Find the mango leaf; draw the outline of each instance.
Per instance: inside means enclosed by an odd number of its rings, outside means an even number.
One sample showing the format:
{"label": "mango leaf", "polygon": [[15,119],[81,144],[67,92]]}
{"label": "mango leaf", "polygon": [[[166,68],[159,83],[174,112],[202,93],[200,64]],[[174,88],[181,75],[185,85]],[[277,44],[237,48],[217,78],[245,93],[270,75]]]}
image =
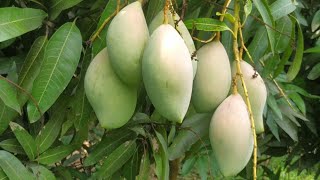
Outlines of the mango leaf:
{"label": "mango leaf", "polygon": [[287,92],[296,92],[304,96],[309,98],[320,99],[320,96],[314,95],[311,94],[307,92],[307,91],[300,87],[293,84],[287,84],[284,86]]}
{"label": "mango leaf", "polygon": [[89,154],[89,156],[85,159],[84,164],[84,166],[88,166],[93,165],[98,162],[106,156],[110,154],[118,147],[125,142],[135,137],[135,133],[130,130],[118,130],[115,132],[111,132],[111,134],[108,134],[105,136],[103,138],[94,148]]}
{"label": "mango leaf", "polygon": [[42,20],[48,15],[43,11],[38,9],[26,8],[8,7],[4,7],[6,8],[0,8],[0,42],[19,36],[35,29],[42,25]]}
{"label": "mango leaf", "polygon": [[11,129],[15,135],[17,139],[23,148],[27,155],[30,160],[32,160],[36,157],[37,153],[37,148],[35,142],[33,138],[23,127],[16,123],[12,122],[10,124]]}
{"label": "mango leaf", "polygon": [[291,137],[294,141],[298,141],[298,129],[296,125],[290,120],[287,117],[283,117],[282,120],[275,116],[274,119],[277,124]]}
{"label": "mango leaf", "polygon": [[185,161],[182,166],[181,174],[184,176],[190,173],[194,166],[196,162],[197,158],[198,157],[194,156],[190,158]]}
{"label": "mango leaf", "polygon": [[320,53],[320,46],[317,46],[310,48],[304,51],[304,53]]}
{"label": "mango leaf", "polygon": [[275,37],[275,31],[273,30],[275,26],[275,24],[272,16],[268,5],[266,1],[267,0],[253,0],[254,4],[258,10],[262,17],[263,21],[264,21],[268,36],[269,42],[271,49],[272,53],[274,53]]}
{"label": "mango leaf", "polygon": [[[155,132],[157,139],[157,141],[159,145],[158,153],[160,153],[160,156],[162,160],[161,169],[162,169],[161,174],[158,174],[158,178],[169,179],[169,162],[168,151],[167,144],[163,135],[156,131]],[[156,164],[156,168],[158,168],[157,166],[161,165],[160,164]]]}
{"label": "mango leaf", "polygon": [[244,5],[245,17],[246,15],[245,22],[247,18],[250,14],[252,10],[252,1],[250,0],[246,0],[245,7]]}
{"label": "mango leaf", "polygon": [[8,176],[6,175],[4,171],[0,168],[0,180],[9,180]]}
{"label": "mango leaf", "polygon": [[16,39],[17,38],[11,38],[13,39],[9,39],[0,43],[0,49],[4,49],[8,47],[14,43]]}
{"label": "mango leaf", "polygon": [[294,1],[290,0],[278,0],[271,4],[270,9],[272,16],[275,21],[289,14],[295,10],[296,8]]}
{"label": "mango leaf", "polygon": [[146,20],[148,24],[151,23],[151,22],[156,15],[162,10],[165,4],[165,0],[158,0],[156,1],[150,1],[148,5],[148,8],[146,14]]}
{"label": "mango leaf", "polygon": [[267,103],[268,105],[278,118],[278,119],[282,120],[282,115],[281,111],[278,106],[277,102],[274,96],[270,95],[269,95],[267,99]]}
{"label": "mango leaf", "polygon": [[60,13],[64,10],[72,7],[76,5],[82,1],[84,0],[69,0],[65,1],[59,0],[49,0],[49,9],[50,19],[53,20],[57,18]]}
{"label": "mango leaf", "polygon": [[185,119],[181,126],[181,130],[178,131],[178,134],[174,139],[172,143],[169,147],[168,149],[169,155],[169,159],[172,160],[176,159],[183,156],[185,152],[189,150],[191,146],[201,138],[207,134],[208,134],[208,129],[210,122],[211,118],[211,114],[196,114],[186,119]]}
{"label": "mango leaf", "polygon": [[140,160],[141,156],[139,154],[139,149],[137,148],[134,153],[130,160],[126,163],[124,165],[122,169],[122,173],[124,177],[128,180],[135,180],[138,173],[140,164]]}
{"label": "mango leaf", "polygon": [[18,115],[18,113],[4,104],[4,103],[0,98],[0,134],[1,134],[8,128],[10,121],[14,120]]}
{"label": "mango leaf", "polygon": [[36,159],[39,163],[47,165],[52,164],[58,162],[70,154],[75,150],[75,147],[72,145],[62,145],[48,150],[43,153]]}
{"label": "mango leaf", "polygon": [[215,19],[209,18],[198,18],[196,19],[189,19],[184,22],[187,28],[191,30],[194,29],[202,31],[224,31],[228,30],[228,31],[232,32],[232,31],[225,23]]}
{"label": "mango leaf", "polygon": [[296,47],[296,51],[294,59],[291,66],[290,66],[288,71],[287,74],[288,81],[292,81],[297,75],[300,69],[303,57],[304,46],[304,42],[303,33],[301,28],[299,24],[297,22],[298,29],[298,33]]}
{"label": "mango leaf", "polygon": [[320,10],[318,10],[314,15],[314,16],[311,23],[311,28],[312,32],[315,32],[320,26]]}
{"label": "mango leaf", "polygon": [[16,88],[4,79],[7,79],[0,75],[1,76],[0,81],[0,98],[5,104],[6,105],[21,114],[21,111],[20,106],[18,102],[16,94]]}
{"label": "mango leaf", "polygon": [[301,112],[305,115],[306,113],[306,108],[303,98],[297,93],[290,93],[288,96],[295,104]]}
{"label": "mango leaf", "polygon": [[130,140],[132,141],[127,141],[121,145],[107,157],[104,161],[102,166],[101,167],[94,176],[95,177],[98,179],[106,178],[111,176],[117,171],[131,158],[134,153],[136,149],[136,144],[135,140]]}
{"label": "mango leaf", "polygon": [[314,80],[320,77],[320,63],[319,63],[314,66],[312,68],[307,77],[308,79],[313,80]]}
{"label": "mango leaf", "polygon": [[291,39],[292,28],[288,28],[288,27],[292,27],[292,23],[291,19],[287,16],[284,16],[276,22],[276,29],[280,32],[276,33],[275,40],[275,48],[278,53],[282,53],[288,46],[292,46],[291,45],[290,37]]}
{"label": "mango leaf", "polygon": [[[253,60],[253,61],[258,62],[260,58],[264,55],[265,52],[268,47],[268,41],[267,32],[265,28],[264,27],[260,27],[257,32],[252,41],[248,47],[248,51],[249,51],[251,56]],[[247,55],[245,56],[245,60],[249,62],[249,59]]]}
{"label": "mango leaf", "polygon": [[145,151],[141,159],[140,167],[139,171],[139,175],[138,175],[137,179],[142,180],[149,180],[150,170],[150,165],[149,152],[147,151]]}
{"label": "mango leaf", "polygon": [[204,180],[207,179],[208,176],[207,169],[209,169],[208,158],[207,156],[200,156],[199,158],[198,156],[195,166],[198,171],[201,178],[202,179]]}
{"label": "mango leaf", "polygon": [[161,149],[158,147],[160,146],[158,141],[157,138],[151,136],[147,139],[149,139],[151,145],[152,151],[153,152],[152,156],[154,159],[156,168],[155,169],[155,173],[158,177],[162,177],[162,172],[164,171],[163,168],[163,160],[161,154],[162,156]]}
{"label": "mango leaf", "polygon": [[29,166],[33,172],[34,176],[36,176],[36,179],[39,180],[56,180],[56,179],[53,173],[49,170],[43,166],[35,164],[31,164],[33,165],[29,165]]}
{"label": "mango leaf", "polygon": [[24,180],[34,180],[35,178],[32,173],[28,171],[26,167],[20,162],[20,160],[10,153],[2,150],[0,150],[0,166],[5,173],[9,178],[9,179]]}
{"label": "mango leaf", "polygon": [[0,147],[5,150],[12,153],[17,154],[23,154],[24,156],[25,152],[24,150],[18,141],[17,139],[7,139],[0,142]]}
{"label": "mango leaf", "polygon": [[[35,80],[32,91],[32,95],[36,100],[42,113],[48,110],[67,86],[71,79],[76,69],[79,62],[80,57],[82,48],[82,40],[80,32],[76,26],[74,21],[73,23],[66,23],[59,28],[53,35],[50,39],[46,47],[44,57],[45,59],[40,70],[39,74]],[[37,109],[35,105],[29,102],[27,108],[29,120],[32,123],[37,121],[41,116]]]}
{"label": "mango leaf", "polygon": [[[47,37],[45,36],[40,36],[35,40],[30,49],[27,55],[18,77],[18,85],[28,92],[29,93],[31,93],[34,80],[35,80],[40,70],[43,60],[44,51],[47,41]],[[28,96],[23,92],[19,91],[17,97],[19,103],[21,107],[25,104],[28,99]]]}

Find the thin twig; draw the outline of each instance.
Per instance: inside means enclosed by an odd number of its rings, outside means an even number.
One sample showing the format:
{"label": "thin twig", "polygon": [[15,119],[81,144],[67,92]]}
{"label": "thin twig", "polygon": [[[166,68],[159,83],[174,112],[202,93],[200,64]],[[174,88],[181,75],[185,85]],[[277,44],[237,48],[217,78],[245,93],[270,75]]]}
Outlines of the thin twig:
{"label": "thin twig", "polygon": [[[229,5],[231,1],[232,0],[226,0],[224,4],[222,9],[220,18],[219,19],[222,23],[224,19],[224,14],[225,14]],[[216,39],[220,41],[221,32],[219,30],[217,33]]]}

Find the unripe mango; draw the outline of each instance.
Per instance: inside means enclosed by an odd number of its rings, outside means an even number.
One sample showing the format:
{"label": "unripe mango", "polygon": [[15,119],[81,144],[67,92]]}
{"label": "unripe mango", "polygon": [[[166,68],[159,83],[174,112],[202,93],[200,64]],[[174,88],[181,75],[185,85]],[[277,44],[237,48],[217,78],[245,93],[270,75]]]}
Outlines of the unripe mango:
{"label": "unripe mango", "polygon": [[90,64],[87,70],[84,81],[85,92],[89,102],[91,105],[102,127],[107,129],[111,129],[118,128],[126,124],[133,114],[136,106],[137,96],[137,90],[133,88],[130,88],[124,83],[120,80],[113,70],[109,61],[108,55],[107,48],[105,48],[97,54]]}
{"label": "unripe mango", "polygon": [[229,59],[225,49],[222,44],[218,41],[213,41],[206,44],[200,48],[197,52],[198,59],[198,63],[197,72],[194,80],[192,96],[192,103],[197,112],[212,112],[228,95],[231,84],[231,69]]}
{"label": "unripe mango", "polygon": [[[176,27],[176,28],[180,34],[185,43],[188,48],[191,57],[196,50],[196,49],[192,38],[187,28],[183,22],[184,21],[179,21]],[[164,18],[164,13],[162,9],[155,17],[152,21],[149,26],[149,31],[151,35],[153,31],[162,24],[163,24]],[[169,10],[167,13],[168,20],[168,24],[169,24],[173,27],[175,27],[175,21],[181,20],[178,14],[176,12],[173,17],[172,13]],[[193,60],[192,59],[193,72],[193,76],[194,78],[196,73],[197,67],[197,61]],[[196,55],[193,59],[197,59]]]}
{"label": "unripe mango", "polygon": [[122,81],[130,85],[138,85],[141,81],[141,60],[146,43],[149,37],[149,33],[148,29],[141,5],[142,4],[138,1],[128,5],[121,10],[114,18],[110,24],[107,33],[106,41],[108,49],[110,61],[113,68],[116,73]]}
{"label": "unripe mango", "polygon": [[156,110],[164,117],[171,121],[177,122],[181,123],[188,109],[191,97],[193,78],[193,74],[192,65],[189,52],[183,40],[174,28],[171,25],[165,24],[158,27],[151,36],[144,53],[142,61],[142,71],[143,81],[148,95]]}
{"label": "unripe mango", "polygon": [[250,121],[249,116],[245,102],[239,94],[232,94],[223,101],[218,107],[214,113],[211,120],[210,125],[209,134],[210,140],[215,157],[220,170],[224,176],[233,176],[237,174],[245,167],[249,160],[252,154],[253,150],[253,135],[250,126]]}
{"label": "unripe mango", "polygon": [[[265,84],[263,80],[257,71],[255,71],[253,67],[245,61],[241,61],[240,64],[241,69],[246,86],[248,93],[252,110],[254,120],[255,124],[256,133],[259,134],[263,132],[264,132],[263,115],[264,106],[265,106],[267,98],[267,90]],[[244,91],[239,78],[238,77],[237,83],[237,87],[239,92],[244,99],[245,97]],[[236,74],[237,70],[236,66],[236,62],[237,61],[233,62],[232,72],[233,76]]]}

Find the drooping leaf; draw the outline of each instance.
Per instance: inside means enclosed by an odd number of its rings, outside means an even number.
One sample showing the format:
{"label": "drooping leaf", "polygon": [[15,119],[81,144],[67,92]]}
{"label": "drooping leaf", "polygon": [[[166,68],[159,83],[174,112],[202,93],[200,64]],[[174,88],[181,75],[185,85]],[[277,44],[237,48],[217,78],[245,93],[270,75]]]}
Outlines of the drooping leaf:
{"label": "drooping leaf", "polygon": [[[161,170],[162,168],[161,174],[159,174],[158,178],[169,179],[169,156],[168,152],[167,143],[164,138],[163,135],[156,131],[155,132],[157,140],[157,141],[159,145],[158,153],[160,154],[162,164]],[[157,167],[160,164],[156,164]]]}
{"label": "drooping leaf", "polygon": [[56,179],[53,173],[49,170],[43,166],[34,164],[30,165],[29,166],[33,172],[34,176],[36,176],[36,179],[39,180],[56,180]]}
{"label": "drooping leaf", "polygon": [[61,0],[49,0],[49,9],[50,19],[53,20],[57,18],[60,13],[64,10],[72,7],[76,5],[82,1],[84,0],[69,0],[65,1]]}
{"label": "drooping leaf", "polygon": [[128,162],[125,163],[122,169],[122,173],[124,177],[128,180],[134,180],[138,179],[136,177],[138,174],[140,164],[140,160],[141,156],[139,154],[139,149],[137,148],[134,153],[132,157],[130,158]]}
{"label": "drooping leaf", "polygon": [[4,171],[0,168],[0,180],[9,180],[8,176],[6,175]]}
{"label": "drooping leaf", "polygon": [[0,150],[0,166],[5,173],[8,177],[9,179],[24,180],[35,180],[35,178],[31,172],[27,170],[27,168],[22,164],[20,160],[10,153],[2,150]]}
{"label": "drooping leaf", "polygon": [[181,174],[184,176],[188,174],[193,168],[195,164],[197,159],[196,160],[196,156],[194,156],[190,158],[185,161],[182,166]]}
{"label": "drooping leaf", "polygon": [[0,98],[0,134],[1,134],[8,128],[10,121],[14,120],[18,115],[18,113],[14,110],[5,105],[3,101]]}
{"label": "drooping leaf", "polygon": [[145,151],[141,159],[141,162],[139,171],[139,175],[138,175],[137,179],[142,180],[147,180],[149,179],[150,171],[150,165],[149,152],[147,151]]}
{"label": "drooping leaf", "polygon": [[15,135],[18,141],[21,145],[27,155],[30,160],[33,160],[37,155],[37,149],[36,144],[33,138],[23,127],[16,123],[12,122],[10,124],[11,129]]}
{"label": "drooping leaf", "polygon": [[14,43],[16,39],[17,38],[11,38],[13,39],[9,39],[5,41],[1,42],[0,43],[0,49],[4,49],[8,47]]}
{"label": "drooping leaf", "polygon": [[[42,113],[49,109],[66,87],[70,81],[74,73],[79,62],[82,46],[82,41],[80,31],[76,26],[74,21],[73,23],[66,23],[59,28],[53,35],[50,39],[46,47],[44,57],[45,59],[40,70],[39,74],[35,80],[32,91],[32,95],[36,100]],[[30,102],[29,101],[27,109],[30,123],[37,121],[41,116],[37,109],[35,105]]]}
{"label": "drooping leaf", "polygon": [[[248,47],[248,51],[249,51],[252,58],[254,62],[258,62],[259,60],[264,54],[268,46],[268,41],[267,32],[265,28],[264,27],[260,27],[257,32],[252,41]],[[246,54],[245,59],[245,60],[249,62],[249,58]]]}
{"label": "drooping leaf", "polygon": [[21,145],[20,144],[17,139],[7,139],[0,142],[0,147],[5,150],[12,153],[17,154],[25,154],[25,152]]}
{"label": "drooping leaf", "polygon": [[282,120],[275,116],[275,122],[290,136],[294,141],[298,141],[298,129],[296,125],[286,117],[283,117]]}
{"label": "drooping leaf", "polygon": [[158,0],[156,1],[150,1],[148,5],[148,8],[146,14],[146,20],[148,24],[151,23],[151,22],[156,15],[162,10],[165,4],[165,0]]}
{"label": "drooping leaf", "polygon": [[296,92],[306,97],[311,98],[320,99],[320,96],[314,95],[311,94],[307,92],[307,91],[300,87],[290,83],[291,84],[287,84],[284,86],[287,91]]}
{"label": "drooping leaf", "polygon": [[318,10],[314,15],[314,16],[311,23],[311,28],[312,32],[315,32],[320,26],[320,10]]}
{"label": "drooping leaf", "polygon": [[215,19],[209,18],[199,18],[195,19],[189,19],[184,22],[187,28],[191,30],[193,29],[203,31],[226,31],[226,30],[231,32],[231,30],[225,23]]}
{"label": "drooping leaf", "polygon": [[270,8],[272,16],[275,21],[289,14],[295,10],[296,8],[294,1],[290,0],[278,0],[271,4]]}
{"label": "drooping leaf", "polygon": [[320,77],[320,63],[319,63],[314,66],[312,68],[307,77],[308,79],[313,80],[314,80]]}
{"label": "drooping leaf", "polygon": [[[19,74],[18,81],[18,85],[29,93],[31,93],[32,89],[33,83],[39,72],[43,61],[44,50],[47,42],[47,37],[45,36],[39,36],[34,42],[29,51]],[[26,102],[28,100],[28,96],[23,92],[18,91],[17,98],[20,105],[21,106],[23,106]]]}
{"label": "drooping leaf", "polygon": [[62,145],[48,150],[43,153],[36,159],[39,163],[47,165],[52,164],[58,162],[70,154],[75,150],[75,147],[72,145]]}
{"label": "drooping leaf", "polygon": [[16,90],[14,86],[8,82],[9,81],[4,79],[7,79],[0,75],[1,76],[0,81],[0,98],[5,104],[6,105],[21,114],[21,111],[20,106],[18,102],[16,94]]}
{"label": "drooping leaf", "polygon": [[274,32],[275,24],[273,18],[270,11],[269,6],[266,1],[267,0],[253,0],[254,4],[258,10],[262,17],[262,18],[264,21],[268,36],[269,42],[270,48],[271,46],[271,50],[274,54],[275,36],[275,30]]}
{"label": "drooping leaf", "polygon": [[289,27],[292,27],[292,23],[291,19],[287,16],[286,16],[284,17],[283,17],[276,22],[276,27],[279,32],[277,34],[276,32],[275,41],[275,48],[276,52],[281,53],[289,46],[291,46],[291,36],[292,28]]}
{"label": "drooping leaf", "polygon": [[320,53],[320,46],[317,46],[310,48],[304,51],[306,53]]}
{"label": "drooping leaf", "polygon": [[35,29],[41,26],[43,20],[47,15],[45,12],[39,9],[25,8],[10,7],[6,7],[4,8],[0,8],[0,42],[19,36]]}
{"label": "drooping leaf", "polygon": [[275,114],[281,121],[282,119],[282,115],[281,111],[278,106],[277,102],[274,96],[270,95],[269,97],[268,95],[267,102],[268,105]]}
{"label": "drooping leaf", "polygon": [[132,141],[127,141],[121,145],[115,150],[104,160],[103,164],[100,169],[99,169],[95,175],[98,179],[110,177],[111,176],[117,171],[131,158],[134,153],[136,149],[136,144],[135,140],[130,140]]}

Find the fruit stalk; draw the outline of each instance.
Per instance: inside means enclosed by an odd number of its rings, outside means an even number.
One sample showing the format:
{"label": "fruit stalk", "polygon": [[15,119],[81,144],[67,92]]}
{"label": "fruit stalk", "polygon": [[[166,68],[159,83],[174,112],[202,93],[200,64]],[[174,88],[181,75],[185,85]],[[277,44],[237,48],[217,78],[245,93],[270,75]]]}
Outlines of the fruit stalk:
{"label": "fruit stalk", "polygon": [[[257,164],[257,140],[255,128],[254,120],[251,106],[246,85],[243,78],[240,65],[240,58],[238,46],[238,31],[240,27],[239,26],[240,19],[239,16],[240,9],[239,0],[235,0],[234,15],[235,19],[233,33],[234,33],[233,40],[233,50],[235,55],[235,59],[237,62],[237,75],[235,78],[236,80],[237,76],[239,76],[241,80],[241,82],[244,92],[246,98],[245,99],[249,113],[251,123],[251,127],[253,135],[254,140],[253,159],[253,179],[256,180],[257,178],[257,174],[256,170]],[[233,88],[236,89],[235,83]],[[238,91],[233,91],[236,92]]]}
{"label": "fruit stalk", "polygon": [[165,3],[163,10],[164,14],[164,19],[163,24],[168,24],[167,10],[168,11],[169,11],[170,1],[171,0],[166,0]]}
{"label": "fruit stalk", "polygon": [[[225,2],[221,12],[221,15],[219,19],[221,22],[224,20],[224,14],[225,14],[228,7],[231,1],[232,0],[225,0]],[[221,34],[219,30],[217,33],[216,39],[219,40],[220,40]]]}

